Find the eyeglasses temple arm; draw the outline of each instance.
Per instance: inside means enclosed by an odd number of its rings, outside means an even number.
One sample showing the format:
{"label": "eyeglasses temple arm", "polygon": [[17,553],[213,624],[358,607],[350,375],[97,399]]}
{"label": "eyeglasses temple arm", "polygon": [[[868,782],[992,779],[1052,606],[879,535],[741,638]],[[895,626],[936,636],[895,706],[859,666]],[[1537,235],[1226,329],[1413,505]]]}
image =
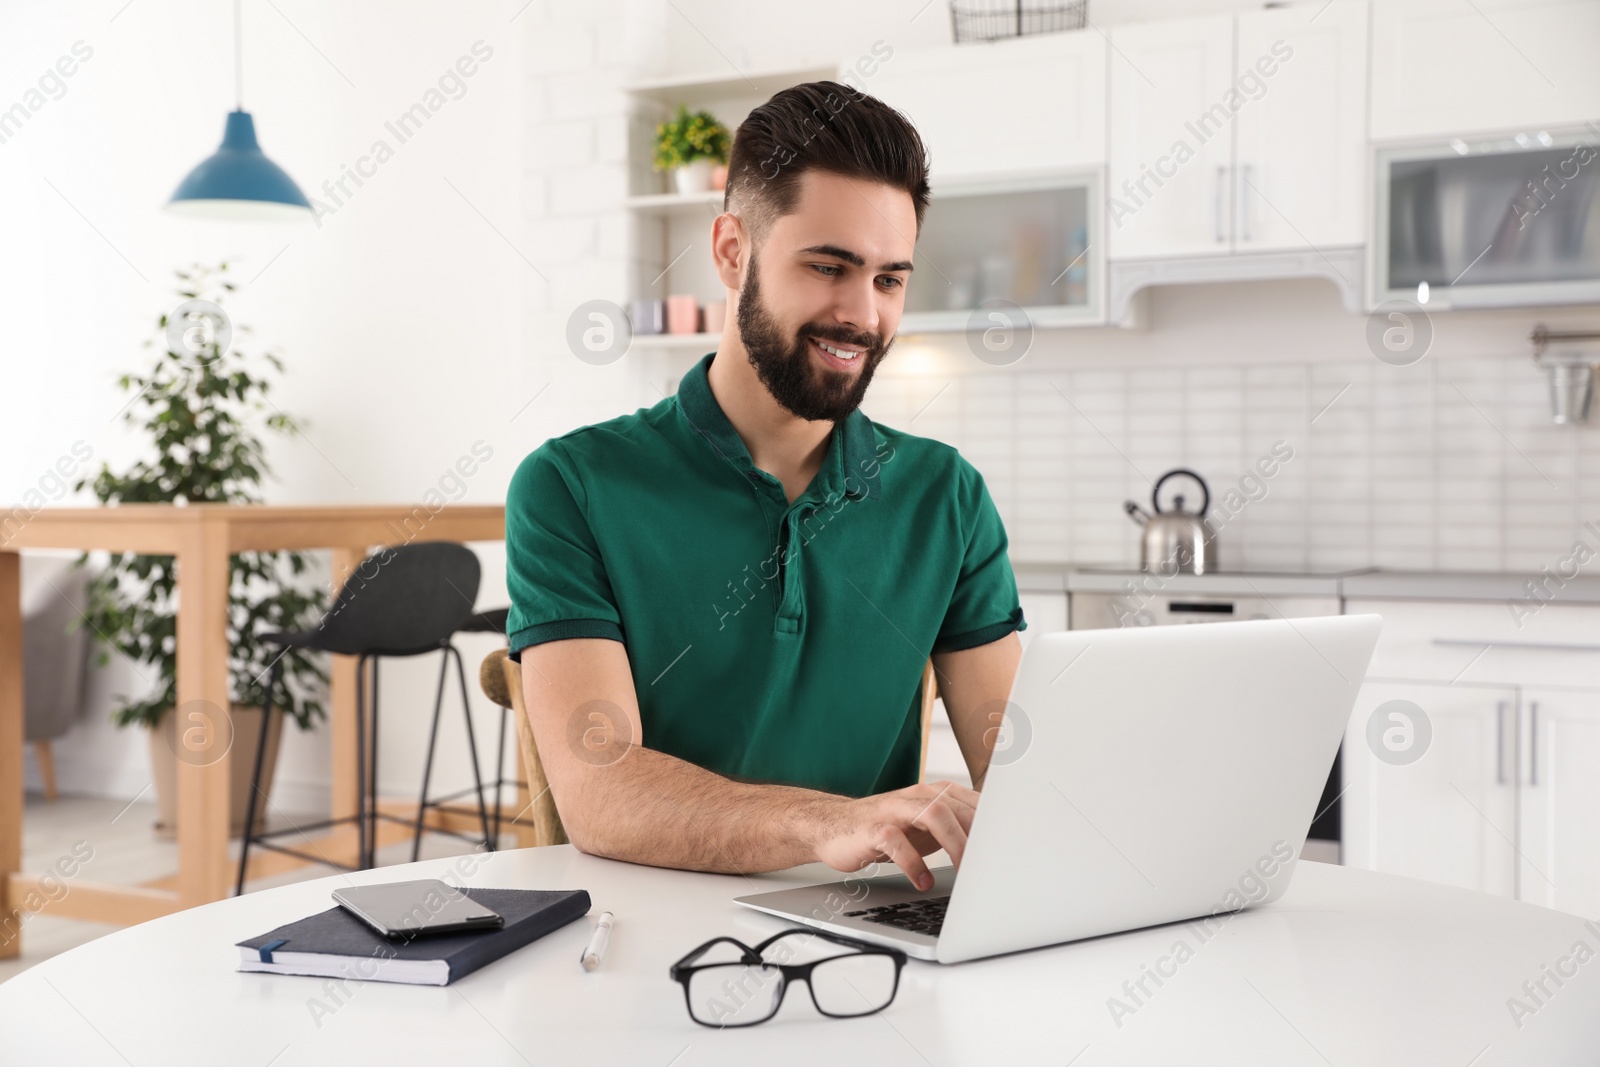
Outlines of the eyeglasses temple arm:
{"label": "eyeglasses temple arm", "polygon": [[761,959],[757,950],[735,939],[723,936],[715,938],[703,944],[682,958],[670,968],[670,976],[676,980],[682,971],[692,965],[719,943],[729,943],[740,950],[742,958],[739,962],[748,963],[760,963]]}

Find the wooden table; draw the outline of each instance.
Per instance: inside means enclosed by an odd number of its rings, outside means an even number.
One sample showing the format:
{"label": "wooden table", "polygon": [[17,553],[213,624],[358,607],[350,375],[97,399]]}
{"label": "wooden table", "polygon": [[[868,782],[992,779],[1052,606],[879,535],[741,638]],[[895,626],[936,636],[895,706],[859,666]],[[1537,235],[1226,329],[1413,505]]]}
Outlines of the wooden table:
{"label": "wooden table", "polygon": [[[332,581],[336,588],[373,547],[419,541],[503,541],[505,508],[499,505],[428,506],[388,505],[334,506],[128,505],[97,508],[47,508],[36,512],[20,526],[0,527],[0,931],[8,935],[20,926],[20,911],[30,890],[40,890],[42,877],[21,873],[24,724],[20,549],[108,550],[170,555],[177,558],[177,702],[204,700],[220,708],[229,708],[227,617],[230,554],[246,551],[332,549]],[[51,915],[129,924],[227,897],[233,879],[229,854],[229,754],[207,760],[203,751],[195,762],[177,761],[177,833],[180,867],[170,886],[124,886],[73,880],[71,891],[49,903]],[[356,749],[356,659],[335,655],[331,672],[332,816],[354,815],[357,806]],[[0,935],[0,959],[20,952],[20,937]]]}

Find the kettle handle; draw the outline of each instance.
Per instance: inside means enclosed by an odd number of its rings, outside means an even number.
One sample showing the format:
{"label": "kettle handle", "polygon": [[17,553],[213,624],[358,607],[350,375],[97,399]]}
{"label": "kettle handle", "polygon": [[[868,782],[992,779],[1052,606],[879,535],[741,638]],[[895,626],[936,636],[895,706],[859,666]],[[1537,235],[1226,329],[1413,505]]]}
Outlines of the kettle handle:
{"label": "kettle handle", "polygon": [[1176,468],[1168,472],[1159,478],[1152,491],[1152,508],[1157,513],[1161,513],[1159,501],[1159,491],[1163,484],[1169,479],[1175,476],[1186,476],[1191,478],[1200,486],[1203,495],[1202,503],[1196,515],[1202,518],[1208,513],[1210,501],[1210,493],[1208,485],[1198,473],[1185,468]]}

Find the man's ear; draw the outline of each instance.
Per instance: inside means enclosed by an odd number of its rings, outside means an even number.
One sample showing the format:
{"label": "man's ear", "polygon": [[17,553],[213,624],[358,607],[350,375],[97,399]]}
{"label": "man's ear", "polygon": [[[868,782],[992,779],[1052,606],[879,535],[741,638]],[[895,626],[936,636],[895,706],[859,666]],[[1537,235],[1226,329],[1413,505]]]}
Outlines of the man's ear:
{"label": "man's ear", "polygon": [[744,270],[749,259],[750,237],[742,219],[729,211],[716,216],[713,224],[712,245],[713,265],[723,286],[730,291],[737,292],[742,288]]}

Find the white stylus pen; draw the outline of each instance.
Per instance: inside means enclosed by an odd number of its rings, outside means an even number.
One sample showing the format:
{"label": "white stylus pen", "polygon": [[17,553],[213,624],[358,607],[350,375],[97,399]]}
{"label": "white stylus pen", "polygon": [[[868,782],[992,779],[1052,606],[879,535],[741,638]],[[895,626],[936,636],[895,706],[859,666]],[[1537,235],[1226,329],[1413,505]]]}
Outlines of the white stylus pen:
{"label": "white stylus pen", "polygon": [[606,911],[599,916],[592,936],[581,958],[581,964],[585,971],[592,971],[598,966],[608,945],[610,932],[614,921],[613,913]]}

